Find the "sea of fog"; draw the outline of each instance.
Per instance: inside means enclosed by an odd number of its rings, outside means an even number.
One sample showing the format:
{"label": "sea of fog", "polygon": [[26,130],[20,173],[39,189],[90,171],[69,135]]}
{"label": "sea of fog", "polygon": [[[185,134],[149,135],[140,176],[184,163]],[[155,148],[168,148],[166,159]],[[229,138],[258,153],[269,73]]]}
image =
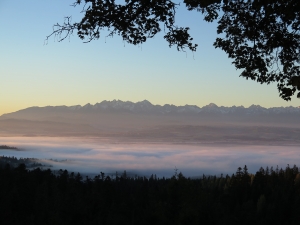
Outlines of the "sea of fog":
{"label": "sea of fog", "polygon": [[261,166],[265,168],[267,166],[276,168],[277,164],[280,167],[285,168],[287,164],[300,166],[300,146],[238,145],[240,144],[230,145],[213,144],[207,145],[196,144],[192,145],[179,145],[160,143],[155,144],[139,143],[134,144],[124,143],[117,143],[99,139],[87,138],[64,138],[42,137],[0,137],[0,145],[5,145],[18,147],[21,151],[9,150],[0,150],[0,155],[27,158],[36,158],[41,160],[45,164],[51,164],[53,170],[63,169],[93,176],[102,172],[109,174],[122,173],[125,169],[128,175],[149,176],[154,173],[159,177],[171,177],[174,173],[175,168],[182,172],[184,176],[195,177],[204,175],[211,175],[230,174],[235,173],[238,167],[244,167],[246,164],[250,172],[255,173]]}

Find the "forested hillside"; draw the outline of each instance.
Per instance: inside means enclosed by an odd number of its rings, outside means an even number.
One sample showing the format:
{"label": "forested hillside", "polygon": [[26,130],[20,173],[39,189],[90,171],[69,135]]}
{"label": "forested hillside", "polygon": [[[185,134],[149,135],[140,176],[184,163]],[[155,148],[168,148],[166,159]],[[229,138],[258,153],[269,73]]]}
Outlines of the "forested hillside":
{"label": "forested hillside", "polygon": [[2,164],[0,171],[0,212],[1,224],[112,224],[134,224],[138,225],[147,224],[151,225],[156,224],[190,224],[299,224],[300,218],[300,176],[298,167],[288,167],[284,169],[262,168],[254,174],[249,174],[246,165],[243,169],[239,167],[235,174],[218,177],[214,176],[204,176],[200,179],[191,179],[176,171],[172,178],[158,178],[154,175],[149,178],[141,177],[127,177],[125,171],[122,175],[106,176],[103,172],[93,178],[86,177],[63,170],[54,173],[50,170],[43,170],[39,168],[32,170],[27,170],[24,163],[15,168]]}
{"label": "forested hillside", "polygon": [[14,150],[18,150],[18,148],[5,145],[0,145],[0,149],[5,149]]}

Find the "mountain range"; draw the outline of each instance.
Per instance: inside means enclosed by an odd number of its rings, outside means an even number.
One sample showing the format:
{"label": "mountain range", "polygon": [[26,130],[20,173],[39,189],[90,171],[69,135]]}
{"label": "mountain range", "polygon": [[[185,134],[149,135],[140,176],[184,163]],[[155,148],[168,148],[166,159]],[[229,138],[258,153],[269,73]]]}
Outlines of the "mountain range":
{"label": "mountain range", "polygon": [[79,105],[69,106],[57,106],[35,107],[31,107],[14,112],[2,115],[2,119],[4,117],[9,118],[21,115],[22,114],[24,115],[28,113],[64,113],[70,112],[83,113],[95,113],[104,112],[135,113],[139,114],[141,113],[161,115],[166,115],[170,114],[175,115],[185,114],[192,115],[198,115],[210,113],[227,115],[225,114],[254,115],[262,114],[273,115],[287,114],[292,115],[300,115],[300,107],[279,107],[265,108],[258,105],[252,105],[246,109],[244,106],[234,106],[230,107],[218,106],[214,103],[201,107],[194,105],[176,106],[171,104],[159,105],[154,105],[146,100],[134,103],[130,101],[112,100],[114,101],[104,101],[97,103],[93,105],[89,103],[83,106]]}
{"label": "mountain range", "polygon": [[147,142],[161,142],[192,143],[215,142],[230,143],[234,142],[253,143],[275,143],[279,142],[300,144],[300,107],[281,107],[265,108],[258,105],[252,105],[248,108],[241,106],[223,107],[212,103],[206,106],[200,107],[193,105],[177,106],[168,104],[162,105],[154,105],[146,100],[134,103],[129,101],[112,100],[93,104],[69,106],[59,106],[31,107],[0,116],[0,136],[77,136],[94,137],[120,141]]}

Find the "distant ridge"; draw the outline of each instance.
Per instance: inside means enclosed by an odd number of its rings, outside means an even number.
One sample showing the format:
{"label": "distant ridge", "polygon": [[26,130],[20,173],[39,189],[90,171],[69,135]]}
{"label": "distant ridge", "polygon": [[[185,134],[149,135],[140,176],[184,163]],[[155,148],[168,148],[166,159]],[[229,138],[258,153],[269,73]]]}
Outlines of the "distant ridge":
{"label": "distant ridge", "polygon": [[192,115],[211,114],[217,114],[224,115],[228,114],[251,115],[272,115],[289,114],[300,115],[300,107],[279,107],[265,108],[258,105],[252,105],[246,109],[244,106],[233,106],[229,107],[219,106],[213,103],[202,107],[199,107],[195,105],[191,105],[177,106],[171,104],[159,105],[154,105],[147,100],[140,101],[135,103],[130,101],[126,101],[116,100],[110,101],[104,100],[103,102],[97,103],[93,105],[89,103],[83,106],[79,105],[69,106],[57,106],[35,107],[31,107],[24,109],[11,113],[4,114],[0,117],[10,117],[14,115],[21,114],[34,113],[41,112],[39,113],[48,112],[65,113],[69,112],[86,113],[109,112],[117,112],[121,113],[123,112],[141,114],[139,113],[147,114],[166,115],[171,114],[180,115],[185,114]]}
{"label": "distant ridge", "polygon": [[108,142],[112,141],[118,143],[124,142],[135,143],[163,143],[195,144],[212,143],[229,144],[233,143],[254,144],[300,144],[300,108],[294,107],[281,107],[265,108],[258,105],[252,105],[247,108],[243,106],[234,106],[230,107],[218,106],[213,103],[200,107],[193,105],[176,106],[171,104],[155,105],[146,100],[134,103],[129,101],[113,100],[92,104],[68,106],[31,107],[0,116],[0,136],[37,137],[41,136],[62,137],[96,137]]}
{"label": "distant ridge", "polygon": [[5,145],[0,145],[0,149],[11,150],[20,150],[16,147],[13,147]]}

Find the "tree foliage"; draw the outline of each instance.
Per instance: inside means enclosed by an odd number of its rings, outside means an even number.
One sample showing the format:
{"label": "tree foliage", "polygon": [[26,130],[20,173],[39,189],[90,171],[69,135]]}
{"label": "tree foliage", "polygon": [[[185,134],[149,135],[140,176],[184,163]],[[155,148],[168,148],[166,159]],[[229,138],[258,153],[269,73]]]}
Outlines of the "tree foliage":
{"label": "tree foliage", "polygon": [[[215,39],[214,46],[225,51],[237,69],[242,69],[240,76],[249,79],[268,84],[276,82],[281,97],[285,100],[290,100],[297,90],[300,91],[300,37],[299,31],[300,25],[300,0],[184,0],[183,2],[189,11],[196,10],[204,15],[204,20],[208,22],[217,21],[217,33],[223,35]],[[175,23],[175,16],[178,4],[171,0],[125,0],[122,5],[113,0],[77,0],[72,6],[83,5],[83,17],[81,21],[72,23],[70,17],[66,17],[63,24],[55,24],[53,31],[48,37],[55,35],[60,42],[76,31],[79,38],[87,42],[100,38],[100,31],[107,29],[110,36],[119,35],[127,42],[135,45],[143,43],[149,38],[153,37],[160,31],[165,30],[164,39],[168,42],[170,47],[175,45],[179,51],[187,49],[195,52],[198,45],[193,43],[193,39],[189,33],[189,27],[178,27]],[[300,99],[300,92],[296,95]]]}
{"label": "tree foliage", "polygon": [[246,165],[243,170],[240,166],[235,174],[218,177],[214,176],[205,176],[195,179],[188,178],[181,173],[176,174],[170,178],[158,178],[154,175],[149,178],[136,176],[135,178],[127,176],[125,172],[122,176],[111,177],[101,173],[93,178],[87,177],[83,180],[81,175],[65,170],[53,171],[49,170],[43,170],[39,168],[28,170],[24,164],[15,167],[0,164],[0,210],[1,224],[107,224],[111,225],[118,224],[143,225],[162,224],[166,225],[181,224],[263,224],[299,224],[300,196],[299,167],[288,167],[284,169],[262,168],[254,174],[249,174]]}

